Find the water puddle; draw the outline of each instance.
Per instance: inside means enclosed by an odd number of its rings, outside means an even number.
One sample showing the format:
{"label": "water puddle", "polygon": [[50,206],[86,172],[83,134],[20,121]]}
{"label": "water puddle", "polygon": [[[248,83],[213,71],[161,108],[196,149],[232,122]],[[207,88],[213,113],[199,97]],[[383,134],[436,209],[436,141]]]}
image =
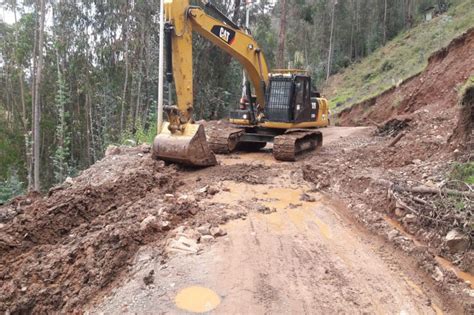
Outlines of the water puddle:
{"label": "water puddle", "polygon": [[[474,290],[474,276],[470,273],[462,271],[451,263],[451,262],[440,256],[435,256],[435,260],[437,261],[439,265],[443,267],[443,269],[452,271],[458,278],[464,281],[470,281],[470,287]],[[408,233],[398,221],[387,216],[385,216],[384,219],[385,221],[397,230],[403,235],[413,241],[415,245],[419,246],[423,244],[416,240],[412,235]]]}
{"label": "water puddle", "polygon": [[[317,194],[310,196],[316,200],[312,202],[301,200],[301,196],[310,188],[306,187],[274,187],[272,184],[268,185],[254,185],[243,183],[238,183],[231,181],[225,181],[224,186],[228,188],[228,191],[222,191],[218,194],[214,196],[213,201],[223,203],[230,205],[240,205],[247,198],[256,198],[258,203],[277,211],[270,213],[253,213],[256,219],[264,221],[272,231],[279,233],[292,226],[302,232],[309,229],[317,228],[322,236],[327,239],[331,239],[331,228],[316,215],[317,208],[321,206],[321,197]],[[279,186],[283,183],[275,183],[275,186]]]}
{"label": "water puddle", "polygon": [[473,290],[474,288],[474,276],[470,273],[461,271],[458,267],[454,266],[451,262],[440,256],[436,256],[435,258],[438,263],[445,269],[452,271],[459,278],[465,281],[469,281],[470,282],[470,286]]}
{"label": "water puddle", "polygon": [[179,291],[175,298],[175,303],[177,307],[181,309],[189,312],[198,313],[203,313],[208,312],[216,308],[220,303],[220,297],[212,290],[204,287],[196,286],[190,286]]}

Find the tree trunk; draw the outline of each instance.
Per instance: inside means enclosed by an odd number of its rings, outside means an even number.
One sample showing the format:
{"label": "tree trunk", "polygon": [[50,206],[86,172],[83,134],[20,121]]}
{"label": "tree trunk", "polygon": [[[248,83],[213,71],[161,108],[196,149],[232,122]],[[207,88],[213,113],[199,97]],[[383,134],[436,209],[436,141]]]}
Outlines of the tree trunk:
{"label": "tree trunk", "polygon": [[385,46],[387,35],[386,37],[387,29],[386,23],[387,17],[387,0],[384,0],[384,10],[383,27],[383,43]]}
{"label": "tree trunk", "polygon": [[412,23],[412,0],[406,0],[405,11],[406,9],[405,20],[405,28],[410,27],[411,27]]}
{"label": "tree trunk", "polygon": [[128,0],[127,1],[126,10],[125,15],[126,13],[124,28],[124,35],[125,45],[124,49],[125,69],[125,78],[123,88],[121,104],[120,123],[120,136],[125,128],[124,116],[125,118],[125,106],[126,96],[128,81],[129,72],[128,39],[128,20],[129,22],[128,13]]}
{"label": "tree trunk", "polygon": [[334,29],[335,12],[335,8],[337,3],[337,0],[334,0],[332,10],[331,22],[330,39],[328,52],[328,56],[327,69],[326,81],[329,79],[331,67],[333,45]]}
{"label": "tree trunk", "polygon": [[281,0],[280,3],[280,11],[281,9],[280,17],[280,21],[279,40],[278,44],[277,61],[277,66],[280,68],[286,68],[285,65],[285,58],[284,53],[285,53],[286,31],[286,0]]}
{"label": "tree trunk", "polygon": [[33,154],[34,172],[34,176],[33,189],[39,192],[40,188],[40,114],[41,116],[40,107],[40,95],[41,77],[43,65],[43,46],[44,36],[45,8],[45,0],[39,0],[40,8],[39,15],[40,13],[40,20],[38,36],[38,40],[37,49],[38,55],[37,70],[35,76],[34,118],[33,122],[34,138],[34,150]]}

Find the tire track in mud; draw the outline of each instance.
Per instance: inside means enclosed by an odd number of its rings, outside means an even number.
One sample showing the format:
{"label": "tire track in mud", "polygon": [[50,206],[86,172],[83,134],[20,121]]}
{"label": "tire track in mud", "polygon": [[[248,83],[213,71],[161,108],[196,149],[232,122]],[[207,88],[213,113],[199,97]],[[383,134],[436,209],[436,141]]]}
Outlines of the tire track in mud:
{"label": "tire track in mud", "polygon": [[[167,291],[165,296],[155,296],[152,290],[149,297],[137,303],[126,302],[128,312],[141,312],[154,311],[180,313],[173,300],[175,294],[184,288],[194,285],[199,285],[212,289],[221,297],[221,303],[210,313],[221,314],[250,313],[274,314],[291,313],[307,314],[318,313],[377,313],[397,314],[401,312],[435,314],[441,299],[436,296],[428,296],[424,291],[416,292],[411,285],[419,280],[407,277],[399,263],[377,252],[384,245],[362,233],[339,213],[338,207],[325,197],[317,193],[311,193],[302,178],[301,170],[295,172],[294,164],[278,162],[272,165],[273,177],[266,177],[264,182],[231,181],[228,177],[219,183],[221,190],[211,198],[210,203],[224,204],[229,209],[246,207],[249,199],[273,209],[270,213],[260,213],[249,208],[246,220],[233,220],[224,226],[228,233],[227,237],[206,249],[201,255],[171,257],[166,269],[170,272],[169,277],[160,279],[158,292]],[[124,299],[133,294],[132,288],[125,286],[99,306],[98,310],[112,314]],[[245,158],[240,158],[242,165],[233,158],[220,157],[222,162],[221,169],[225,172],[226,162],[230,160],[234,170],[247,168]],[[304,192],[315,198],[315,202],[299,200]],[[205,177],[207,171],[200,171],[189,176]],[[265,162],[252,164],[269,165]],[[252,166],[255,172],[259,167]],[[212,174],[214,180],[218,177]]]}

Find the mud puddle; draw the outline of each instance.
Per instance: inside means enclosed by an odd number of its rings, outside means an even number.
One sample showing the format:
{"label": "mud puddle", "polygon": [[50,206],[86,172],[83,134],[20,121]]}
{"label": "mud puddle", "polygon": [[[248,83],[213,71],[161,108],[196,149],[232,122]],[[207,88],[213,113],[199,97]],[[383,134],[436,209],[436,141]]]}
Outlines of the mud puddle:
{"label": "mud puddle", "polygon": [[[471,273],[465,272],[461,270],[448,260],[440,256],[436,255],[435,258],[436,262],[446,271],[452,271],[456,275],[458,279],[464,281],[464,282],[468,281],[470,283],[470,287],[474,290],[474,277]],[[384,219],[388,224],[394,228],[401,234],[407,238],[414,242],[415,245],[420,246],[425,246],[421,242],[417,240],[414,236],[408,233],[400,223],[396,220],[385,215]]]}
{"label": "mud puddle", "polygon": [[192,286],[183,289],[179,291],[175,298],[175,303],[178,308],[189,312],[196,313],[203,313],[208,312],[216,308],[220,303],[220,297],[212,290],[208,288],[199,286]]}

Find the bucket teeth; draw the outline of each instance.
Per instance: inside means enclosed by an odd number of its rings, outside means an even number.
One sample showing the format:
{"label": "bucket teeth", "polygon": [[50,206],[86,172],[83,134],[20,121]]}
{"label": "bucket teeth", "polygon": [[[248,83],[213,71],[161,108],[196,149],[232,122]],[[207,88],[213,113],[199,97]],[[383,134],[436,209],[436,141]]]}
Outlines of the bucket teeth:
{"label": "bucket teeth", "polygon": [[212,166],[218,164],[214,154],[210,149],[206,139],[205,131],[203,126],[198,124],[187,124],[183,132],[172,134],[168,129],[168,123],[163,123],[162,132],[155,137],[153,145],[153,158],[171,162],[194,166]]}

